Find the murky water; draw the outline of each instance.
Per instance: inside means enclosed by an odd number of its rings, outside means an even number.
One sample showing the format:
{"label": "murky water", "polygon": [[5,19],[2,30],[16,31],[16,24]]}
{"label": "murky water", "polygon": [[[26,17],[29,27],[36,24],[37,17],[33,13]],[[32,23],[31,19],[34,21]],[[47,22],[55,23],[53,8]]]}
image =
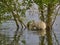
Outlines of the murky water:
{"label": "murky water", "polygon": [[[8,21],[2,24],[2,27],[0,27],[0,28],[2,28],[2,33],[10,36],[10,37],[13,37],[14,36],[14,32],[16,30],[16,25],[15,25],[15,22],[11,20],[11,21]],[[23,35],[25,40],[26,40],[26,45],[39,45],[39,36],[37,34],[33,34],[33,32],[30,31],[27,31],[28,30],[24,31],[24,35]],[[60,19],[60,16],[57,16],[57,18],[54,25],[53,25],[53,28],[55,32],[60,43],[60,20],[59,19]],[[37,22],[39,19],[37,17],[39,16],[35,16],[35,17],[34,16],[31,17],[30,15],[25,21],[28,20],[27,23],[29,20],[32,20],[32,19],[36,20]],[[7,30],[4,29],[7,28]],[[29,18],[30,18],[30,19]],[[29,19],[29,20],[28,20]],[[1,33],[1,32],[0,32]]]}

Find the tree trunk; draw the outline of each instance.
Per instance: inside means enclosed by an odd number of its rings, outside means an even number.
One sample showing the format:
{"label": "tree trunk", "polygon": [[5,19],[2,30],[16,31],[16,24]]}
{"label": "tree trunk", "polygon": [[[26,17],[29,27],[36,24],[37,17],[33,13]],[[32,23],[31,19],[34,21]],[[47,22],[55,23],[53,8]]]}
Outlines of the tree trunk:
{"label": "tree trunk", "polygon": [[[44,11],[43,13],[44,7],[43,9],[43,4],[42,0],[38,1],[40,2],[39,8],[39,12],[41,12],[41,14],[40,18],[43,22],[45,20],[44,17],[44,13],[43,15]],[[42,41],[41,39],[41,43],[38,44],[40,45],[44,45],[44,39],[46,38],[42,37],[41,36]],[[40,39],[40,38],[39,37],[39,39]]]}
{"label": "tree trunk", "polygon": [[46,37],[47,35],[47,41],[48,45],[53,45],[52,40],[51,29],[52,17],[51,19],[52,13],[52,9],[51,11],[52,5],[50,4],[49,3],[47,8],[48,8],[47,14],[48,12],[47,16],[46,25],[47,23],[46,34],[47,32]]}

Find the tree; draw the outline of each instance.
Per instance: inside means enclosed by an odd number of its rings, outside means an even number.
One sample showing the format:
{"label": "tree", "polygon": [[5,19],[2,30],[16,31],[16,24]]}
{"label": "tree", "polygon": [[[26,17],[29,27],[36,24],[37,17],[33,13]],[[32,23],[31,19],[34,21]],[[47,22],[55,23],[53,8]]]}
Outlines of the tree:
{"label": "tree", "polygon": [[[41,15],[40,18],[41,20],[45,21],[47,25],[46,32],[48,33],[46,35],[47,36],[48,45],[53,45],[53,42],[52,42],[52,35],[51,35],[51,32],[52,32],[52,27],[58,13],[58,11],[56,10],[57,12],[54,12],[55,9],[56,9],[56,4],[58,6],[59,3],[58,3],[58,0],[34,0],[34,1],[39,6],[39,10],[41,12]],[[41,41],[41,45],[44,45],[43,41],[44,42],[44,37],[43,40]],[[53,16],[55,16],[54,19],[53,19]],[[44,13],[46,13],[45,15]],[[46,12],[45,9],[46,9]],[[46,8],[47,8],[47,9]],[[56,14],[55,14],[56,13]],[[53,20],[53,21],[52,20]]]}
{"label": "tree", "polygon": [[[18,35],[18,37],[16,37],[18,33],[19,30],[19,25],[17,21],[19,21],[21,25],[21,26],[25,24],[22,22],[22,20],[21,20],[22,18],[19,17],[24,17],[25,10],[27,10],[25,8],[21,9],[20,7],[22,6],[22,3],[20,3],[18,0],[0,0],[0,22],[2,22],[3,19],[5,21],[5,18],[7,20],[8,19],[9,20],[9,17],[11,17],[10,19],[13,17],[17,27],[16,31],[14,36],[14,40],[12,40],[18,43],[19,40],[20,34]],[[21,30],[22,30],[22,27],[21,27]],[[8,16],[10,16],[8,17]],[[16,44],[16,43],[15,44]]]}
{"label": "tree", "polygon": [[[47,32],[47,35],[46,34],[48,43],[47,41],[48,45],[53,45],[53,43],[52,43],[52,35],[51,35],[51,32],[52,32],[52,27],[54,23],[57,15],[58,13],[58,11],[56,9],[57,6],[59,6],[60,3],[58,2],[59,0],[34,0],[32,1],[32,0],[24,0],[22,2],[19,2],[19,0],[0,0],[0,22],[2,22],[2,19],[3,21],[11,19],[13,17],[14,20],[16,24],[17,28],[15,32],[15,35],[14,35],[14,40],[12,41],[12,43],[15,43],[15,45],[17,45],[20,38],[20,36],[24,32],[22,31],[24,27],[27,28],[26,25],[24,24],[22,19],[25,18],[26,15],[25,15],[26,10],[29,9],[32,6],[32,3],[36,3],[38,5],[38,9],[40,13],[39,17],[42,21],[46,22],[47,25],[46,32]],[[46,39],[43,36],[41,41],[41,45],[44,45],[44,39]],[[19,26],[19,24],[21,25],[21,29],[19,30],[20,27]],[[18,34],[19,31],[21,32]],[[53,11],[56,10],[56,12]],[[23,7],[22,9],[21,7]],[[60,7],[58,9],[59,10]],[[14,45],[14,44],[11,44]],[[58,5],[56,6],[56,5]],[[53,17],[55,17],[53,18]],[[18,23],[18,22],[20,22]],[[20,30],[21,30],[21,31]]]}

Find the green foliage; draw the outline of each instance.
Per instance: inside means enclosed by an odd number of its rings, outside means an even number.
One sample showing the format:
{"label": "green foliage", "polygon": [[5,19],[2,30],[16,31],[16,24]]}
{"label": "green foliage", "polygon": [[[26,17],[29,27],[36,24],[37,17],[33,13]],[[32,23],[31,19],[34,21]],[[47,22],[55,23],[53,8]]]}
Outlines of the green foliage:
{"label": "green foliage", "polygon": [[26,9],[22,9],[21,11],[21,15],[19,16],[23,17],[26,17],[25,13],[26,11]]}
{"label": "green foliage", "polygon": [[[23,0],[22,3],[18,2],[18,0],[0,0],[0,22],[4,20],[9,18],[10,19],[12,12],[16,11],[15,12],[17,16],[18,15],[21,17],[22,15],[22,17],[26,17],[25,14],[26,10],[29,9],[33,2],[32,0]],[[10,15],[10,17],[8,16],[5,17],[5,13],[11,14]],[[23,7],[22,8],[24,9],[21,9],[21,7],[22,5]],[[25,7],[26,5],[26,9]],[[18,14],[18,13],[19,13],[20,14]]]}
{"label": "green foliage", "polygon": [[[17,15],[23,16],[21,17],[25,17],[26,8],[25,10],[24,8],[22,9],[19,7],[23,5],[19,3],[18,0],[14,1],[16,0],[0,0],[0,23],[4,21],[12,18],[12,16],[11,16],[13,11],[15,11],[16,15],[18,14],[16,13],[20,13]],[[7,17],[6,14],[6,13],[8,13]]]}
{"label": "green foliage", "polygon": [[26,43],[26,41],[24,40],[20,41],[25,45]]}
{"label": "green foliage", "polygon": [[54,4],[58,3],[58,0],[34,0],[35,3],[39,5],[42,3],[46,4],[47,6],[49,3]]}
{"label": "green foliage", "polygon": [[58,0],[59,2],[60,5],[60,0]]}
{"label": "green foliage", "polygon": [[32,5],[33,1],[31,0],[23,0],[22,4],[24,5],[22,6],[26,6],[26,9],[29,9]]}
{"label": "green foliage", "polygon": [[[6,1],[8,0],[0,0],[0,23],[2,23],[2,22],[11,18],[11,14],[7,12],[11,12],[12,8],[11,10],[11,5],[10,7],[6,7],[11,4],[9,3],[13,0],[8,1],[10,0]],[[9,8],[10,8],[10,9],[9,10]],[[7,14],[6,15],[6,13],[7,13]]]}
{"label": "green foliage", "polygon": [[10,38],[4,34],[0,34],[0,45],[7,45],[9,42]]}
{"label": "green foliage", "polygon": [[54,0],[43,0],[43,1],[45,4],[54,3],[56,1]]}

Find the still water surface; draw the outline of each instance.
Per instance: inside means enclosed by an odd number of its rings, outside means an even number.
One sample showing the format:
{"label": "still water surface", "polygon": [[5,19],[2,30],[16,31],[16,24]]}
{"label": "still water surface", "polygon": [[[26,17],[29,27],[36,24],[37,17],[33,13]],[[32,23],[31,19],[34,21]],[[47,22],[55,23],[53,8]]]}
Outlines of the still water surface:
{"label": "still water surface", "polygon": [[[11,21],[4,22],[2,25],[2,27],[0,27],[2,30],[2,32],[0,32],[1,33],[8,35],[11,37],[15,36],[14,35],[14,31],[15,33],[16,27],[15,22],[11,20]],[[39,36],[37,34],[33,34],[33,32],[31,31],[26,31],[28,30],[24,31],[23,36],[25,38],[22,38],[26,40],[26,45],[39,45]],[[60,19],[59,21],[60,17],[60,16],[57,16],[57,18],[54,25],[53,26],[54,31],[56,34],[59,41],[60,43]],[[38,21],[40,19],[36,18],[39,16],[34,16],[36,17],[32,16],[32,18],[30,15],[25,21],[25,23],[29,21],[30,20],[34,19],[34,20]],[[6,27],[8,29],[6,30],[5,30]],[[4,29],[3,29],[3,28],[4,28]]]}

